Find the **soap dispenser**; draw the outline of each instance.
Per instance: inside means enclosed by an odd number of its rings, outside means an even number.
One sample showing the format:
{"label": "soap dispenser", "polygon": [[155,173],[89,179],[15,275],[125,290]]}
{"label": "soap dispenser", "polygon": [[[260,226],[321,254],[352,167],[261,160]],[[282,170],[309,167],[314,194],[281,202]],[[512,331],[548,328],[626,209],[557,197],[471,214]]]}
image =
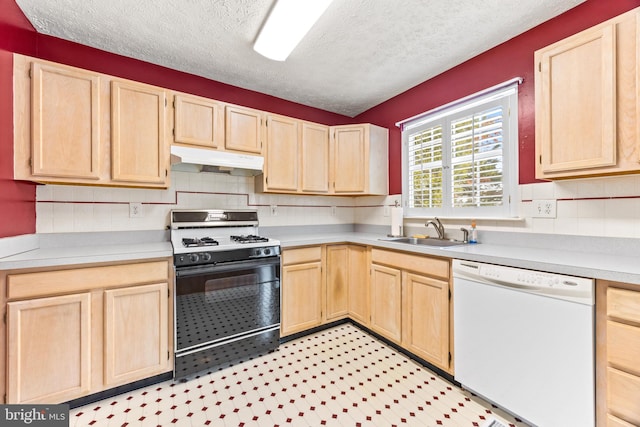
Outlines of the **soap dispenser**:
{"label": "soap dispenser", "polygon": [[473,221],[472,219],[471,226],[469,242],[470,243],[474,244],[477,243],[477,234],[476,223],[475,218]]}

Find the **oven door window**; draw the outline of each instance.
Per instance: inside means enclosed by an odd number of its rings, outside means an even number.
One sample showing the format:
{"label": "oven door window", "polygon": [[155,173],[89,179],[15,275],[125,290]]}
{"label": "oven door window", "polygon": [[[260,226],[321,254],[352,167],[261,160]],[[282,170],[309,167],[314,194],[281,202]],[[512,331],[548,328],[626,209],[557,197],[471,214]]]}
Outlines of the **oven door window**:
{"label": "oven door window", "polygon": [[245,266],[239,269],[215,268],[204,269],[196,274],[176,275],[176,324],[177,350],[184,350],[206,344],[210,344],[250,332],[278,325],[280,321],[280,297],[279,264]]}

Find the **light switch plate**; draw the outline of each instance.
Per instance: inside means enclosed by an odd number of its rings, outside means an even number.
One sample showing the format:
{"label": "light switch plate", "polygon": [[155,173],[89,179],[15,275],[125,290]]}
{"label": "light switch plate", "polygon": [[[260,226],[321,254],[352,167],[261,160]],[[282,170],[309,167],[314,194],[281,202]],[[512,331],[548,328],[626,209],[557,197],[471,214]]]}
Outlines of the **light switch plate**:
{"label": "light switch plate", "polygon": [[533,200],[533,210],[532,217],[537,218],[556,218],[556,209],[557,201],[552,199],[547,200]]}

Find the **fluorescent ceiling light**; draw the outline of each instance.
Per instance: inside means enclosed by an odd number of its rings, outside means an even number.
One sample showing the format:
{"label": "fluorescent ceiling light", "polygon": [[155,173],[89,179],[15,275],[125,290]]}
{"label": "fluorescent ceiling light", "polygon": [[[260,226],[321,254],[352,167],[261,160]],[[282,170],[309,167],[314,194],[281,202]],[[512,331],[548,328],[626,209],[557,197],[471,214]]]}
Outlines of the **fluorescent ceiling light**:
{"label": "fluorescent ceiling light", "polygon": [[267,58],[278,61],[284,61],[328,7],[332,0],[314,0],[310,1],[294,0],[278,0],[266,21],[254,45],[254,50]]}

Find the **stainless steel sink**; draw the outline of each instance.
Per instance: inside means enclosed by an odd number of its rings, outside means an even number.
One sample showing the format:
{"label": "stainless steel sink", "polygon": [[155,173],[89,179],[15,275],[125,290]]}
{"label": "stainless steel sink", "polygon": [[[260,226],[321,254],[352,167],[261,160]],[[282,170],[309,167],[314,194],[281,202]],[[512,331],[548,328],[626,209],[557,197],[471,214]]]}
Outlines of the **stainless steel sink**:
{"label": "stainless steel sink", "polygon": [[462,245],[467,244],[461,241],[444,239],[430,238],[422,238],[405,237],[401,238],[397,238],[381,239],[387,241],[397,243],[402,243],[414,245],[420,245],[438,247],[446,247]]}

